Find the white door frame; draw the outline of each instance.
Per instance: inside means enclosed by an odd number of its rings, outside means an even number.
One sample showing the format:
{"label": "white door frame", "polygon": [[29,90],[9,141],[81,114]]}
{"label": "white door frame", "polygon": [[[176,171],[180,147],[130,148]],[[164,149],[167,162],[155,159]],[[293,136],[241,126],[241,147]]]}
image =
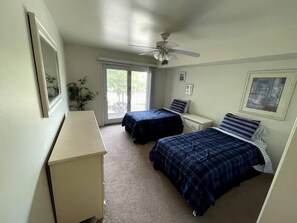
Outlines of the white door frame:
{"label": "white door frame", "polygon": [[[108,110],[107,93],[107,75],[106,70],[109,69],[115,69],[126,70],[127,72],[127,79],[128,79],[130,75],[129,74],[129,67],[124,65],[108,64],[104,64],[102,65],[103,73],[104,93],[103,97],[104,111],[104,123],[106,124],[110,124],[117,123],[121,122],[122,119],[121,118],[117,119],[108,119]],[[126,81],[128,81],[127,85],[129,82],[129,80]],[[128,87],[129,89],[129,86],[127,86]],[[128,88],[127,90],[128,93]],[[129,102],[128,103],[129,105]]]}

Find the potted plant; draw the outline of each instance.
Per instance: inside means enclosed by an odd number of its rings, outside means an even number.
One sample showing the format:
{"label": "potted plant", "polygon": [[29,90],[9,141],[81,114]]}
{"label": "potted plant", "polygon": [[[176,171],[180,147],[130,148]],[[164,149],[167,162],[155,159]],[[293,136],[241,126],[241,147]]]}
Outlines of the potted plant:
{"label": "potted plant", "polygon": [[85,106],[88,102],[89,101],[93,100],[96,96],[93,92],[83,85],[87,82],[87,76],[84,77],[78,80],[79,83],[72,82],[67,84],[68,89],[68,93],[69,99],[72,104],[69,106],[76,108],[76,110],[80,111],[85,110]]}

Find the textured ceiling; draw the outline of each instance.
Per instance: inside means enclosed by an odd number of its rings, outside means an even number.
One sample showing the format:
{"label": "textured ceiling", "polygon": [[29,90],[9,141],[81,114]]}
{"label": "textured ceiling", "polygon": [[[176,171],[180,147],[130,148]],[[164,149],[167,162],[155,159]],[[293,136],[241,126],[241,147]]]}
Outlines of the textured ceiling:
{"label": "textured ceiling", "polygon": [[155,46],[156,41],[160,41],[160,32],[171,32],[169,40],[178,44],[178,49],[190,50],[198,52],[201,49],[211,46],[222,45],[226,41],[234,40],[258,33],[271,31],[280,29],[284,26],[296,26],[297,22],[297,0],[197,0],[82,0],[45,0],[49,10],[65,42],[122,51],[132,53],[139,53],[147,50],[146,49],[128,46],[132,44],[151,46]]}

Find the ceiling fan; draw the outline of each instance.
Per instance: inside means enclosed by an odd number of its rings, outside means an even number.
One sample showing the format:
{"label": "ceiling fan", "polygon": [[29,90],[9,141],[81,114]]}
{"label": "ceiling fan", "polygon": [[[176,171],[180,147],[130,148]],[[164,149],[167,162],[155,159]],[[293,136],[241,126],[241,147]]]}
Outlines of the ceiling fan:
{"label": "ceiling fan", "polygon": [[156,43],[156,47],[147,46],[133,45],[129,45],[131,46],[149,48],[153,49],[153,50],[141,53],[138,55],[151,55],[153,54],[155,58],[156,59],[162,62],[162,64],[167,64],[169,59],[177,59],[175,53],[194,57],[198,57],[201,55],[198,53],[177,49],[173,49],[178,46],[178,44],[171,42],[167,41],[167,40],[170,35],[170,33],[168,33],[164,32],[160,34],[163,40],[159,41]]}

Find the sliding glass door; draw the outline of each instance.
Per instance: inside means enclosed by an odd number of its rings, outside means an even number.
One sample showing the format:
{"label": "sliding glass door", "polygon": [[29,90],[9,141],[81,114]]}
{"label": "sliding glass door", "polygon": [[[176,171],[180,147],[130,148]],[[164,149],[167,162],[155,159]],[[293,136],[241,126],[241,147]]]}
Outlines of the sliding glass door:
{"label": "sliding glass door", "polygon": [[149,108],[150,82],[150,76],[147,68],[143,67],[134,67],[117,65],[105,64],[103,66],[103,70],[105,82],[105,124],[116,123],[120,123],[123,117],[127,111],[134,111],[145,110]]}
{"label": "sliding glass door", "polygon": [[139,111],[148,109],[148,98],[149,100],[148,93],[148,72],[146,71],[138,71],[132,70],[131,73],[131,98],[130,96],[131,106],[130,111]]}

